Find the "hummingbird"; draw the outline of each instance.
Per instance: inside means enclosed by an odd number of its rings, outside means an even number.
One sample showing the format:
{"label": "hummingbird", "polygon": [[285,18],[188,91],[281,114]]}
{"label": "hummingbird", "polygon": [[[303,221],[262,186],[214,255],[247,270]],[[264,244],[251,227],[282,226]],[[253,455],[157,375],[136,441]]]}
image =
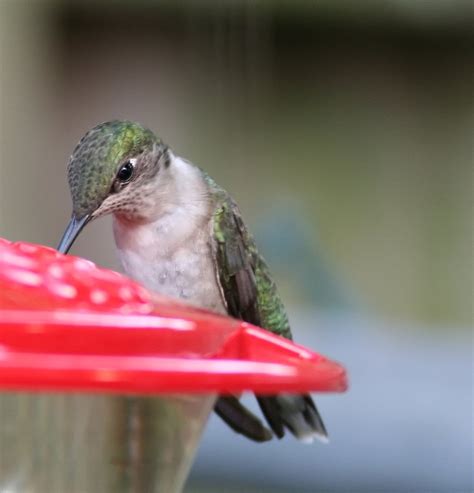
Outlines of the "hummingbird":
{"label": "hummingbird", "polygon": [[[239,208],[228,192],[219,186],[205,171],[178,155],[150,130],[135,122],[114,120],[97,125],[82,137],[70,157],[67,174],[72,201],[72,216],[57,249],[62,253],[67,253],[82,229],[91,221],[107,214],[113,214],[113,230],[118,257],[125,273],[152,291],[183,300],[198,307],[245,321],[268,330],[285,338],[293,339],[285,309],[270,272],[243,220]],[[267,441],[275,437],[282,438],[287,430],[303,442],[311,442],[316,438],[327,442],[327,434],[324,424],[311,396],[281,393],[276,395],[256,395],[257,400],[267,425],[240,402],[239,395],[218,396],[214,410],[233,430],[257,442]]]}

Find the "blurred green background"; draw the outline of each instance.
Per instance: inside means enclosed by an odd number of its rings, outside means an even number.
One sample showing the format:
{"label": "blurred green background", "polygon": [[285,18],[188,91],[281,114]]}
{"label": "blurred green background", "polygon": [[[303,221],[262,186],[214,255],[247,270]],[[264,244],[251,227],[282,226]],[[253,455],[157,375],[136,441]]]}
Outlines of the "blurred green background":
{"label": "blurred green background", "polygon": [[[418,368],[419,384],[407,392],[401,377],[395,382],[411,405],[403,416],[423,438],[433,439],[434,430],[418,428],[430,412],[442,413],[443,404],[455,408],[442,418],[458,427],[444,452],[460,466],[442,472],[445,483],[435,476],[415,476],[424,466],[404,462],[403,453],[380,464],[378,481],[371,482],[372,469],[365,463],[365,474],[343,466],[338,450],[344,449],[346,464],[362,461],[360,444],[350,430],[362,424],[351,413],[345,397],[324,397],[327,409],[339,413],[330,429],[340,429],[339,422],[349,423],[349,443],[336,442],[328,460],[325,449],[307,448],[284,441],[267,448],[244,444],[212,420],[189,485],[189,493],[198,484],[202,491],[254,491],[278,491],[258,470],[249,473],[248,462],[260,456],[262,470],[278,463],[278,451],[290,447],[293,457],[316,453],[315,464],[327,460],[323,470],[333,472],[298,482],[299,472],[282,456],[281,474],[286,466],[296,472],[289,483],[292,491],[342,491],[349,484],[370,491],[422,491],[470,491],[472,456],[472,134],[473,126],[472,69],[472,5],[469,0],[410,2],[404,0],[312,2],[204,1],[0,1],[0,237],[56,245],[69,218],[70,206],[65,169],[69,154],[84,132],[99,122],[116,118],[137,120],[155,130],[176,152],[208,170],[236,198],[275,274],[289,308],[296,338],[346,363],[355,382],[349,394],[372,410],[359,410],[369,432],[372,422],[367,413],[376,413],[387,436],[378,438],[389,448],[393,439],[386,425],[401,411],[390,405],[378,409],[372,383],[382,380],[391,399],[390,380],[402,364],[413,364],[405,379],[409,380]],[[109,218],[95,222],[80,236],[73,252],[117,269]],[[219,481],[213,474],[213,452],[219,445],[219,433],[243,448],[240,458],[231,455],[220,467]],[[401,451],[417,436],[398,422]],[[221,475],[227,464],[246,476],[242,487],[236,477]],[[438,366],[447,346],[449,355],[444,371]],[[414,398],[430,384],[433,388],[419,402]],[[440,400],[447,386],[452,390],[451,401]],[[366,385],[362,399],[358,379]],[[462,445],[459,461],[453,450]],[[370,366],[375,355],[381,366]],[[435,427],[446,429],[433,417]],[[368,455],[375,449],[366,443]]]}

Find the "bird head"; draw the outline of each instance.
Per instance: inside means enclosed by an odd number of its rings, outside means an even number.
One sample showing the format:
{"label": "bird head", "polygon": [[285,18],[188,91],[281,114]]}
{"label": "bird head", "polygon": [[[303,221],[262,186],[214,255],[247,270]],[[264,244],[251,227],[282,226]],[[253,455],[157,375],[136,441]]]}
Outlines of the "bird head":
{"label": "bird head", "polygon": [[139,217],[142,204],[146,197],[154,178],[162,166],[167,167],[170,159],[169,148],[149,130],[134,122],[117,120],[99,124],[87,132],[81,139],[74,150],[68,164],[68,179],[73,205],[72,217],[58,248],[59,252],[66,253],[85,225],[93,219],[111,213],[117,213],[132,217]]}

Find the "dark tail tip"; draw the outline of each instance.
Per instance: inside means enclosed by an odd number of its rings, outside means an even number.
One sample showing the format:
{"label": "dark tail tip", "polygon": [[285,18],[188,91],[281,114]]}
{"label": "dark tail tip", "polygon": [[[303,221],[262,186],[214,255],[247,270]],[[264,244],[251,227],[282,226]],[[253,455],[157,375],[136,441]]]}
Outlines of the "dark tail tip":
{"label": "dark tail tip", "polygon": [[325,443],[329,442],[328,434],[323,421],[310,395],[279,394],[275,396],[257,396],[260,407],[275,435],[280,439],[284,436],[286,428],[297,438],[303,442],[310,443],[317,439]]}
{"label": "dark tail tip", "polygon": [[271,440],[273,436],[272,432],[267,428],[263,424],[257,417],[241,404],[236,396],[220,396],[214,408],[215,412],[237,433],[242,434],[248,438],[257,442],[263,442]]}

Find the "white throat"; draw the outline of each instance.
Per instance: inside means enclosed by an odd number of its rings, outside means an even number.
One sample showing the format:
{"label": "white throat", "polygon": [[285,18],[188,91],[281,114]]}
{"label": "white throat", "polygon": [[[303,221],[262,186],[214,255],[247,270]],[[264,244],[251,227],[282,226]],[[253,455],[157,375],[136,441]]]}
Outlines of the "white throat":
{"label": "white throat", "polygon": [[171,163],[169,167],[160,171],[151,185],[157,191],[147,198],[147,221],[134,222],[114,214],[114,228],[115,240],[119,251],[124,250],[139,251],[142,256],[147,257],[153,254],[157,247],[162,252],[174,249],[184,242],[209,216],[209,201],[206,187],[199,169],[185,160],[171,154]]}

